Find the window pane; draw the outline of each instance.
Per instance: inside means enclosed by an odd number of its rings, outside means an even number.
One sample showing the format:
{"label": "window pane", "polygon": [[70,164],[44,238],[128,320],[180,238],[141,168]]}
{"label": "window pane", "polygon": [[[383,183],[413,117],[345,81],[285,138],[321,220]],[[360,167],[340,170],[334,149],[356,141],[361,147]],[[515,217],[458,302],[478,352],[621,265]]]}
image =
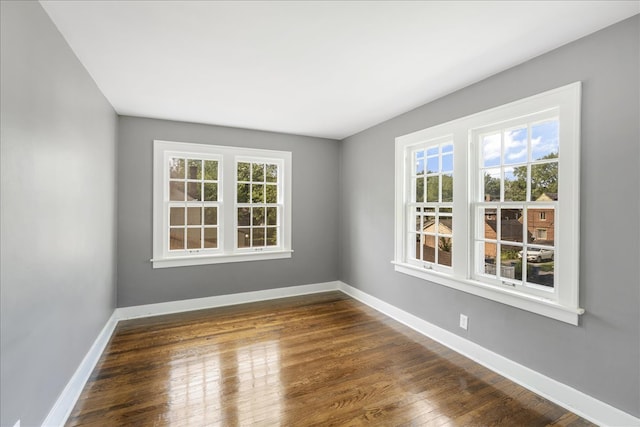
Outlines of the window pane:
{"label": "window pane", "polygon": [[238,226],[249,226],[250,224],[250,208],[238,208]]}
{"label": "window pane", "polygon": [[415,194],[416,198],[416,202],[420,203],[425,201],[424,200],[424,177],[421,177],[417,178],[415,182],[416,182],[415,188],[416,190]]}
{"label": "window pane", "polygon": [[555,158],[558,156],[559,148],[558,120],[556,120],[546,122],[537,124],[531,127],[532,136],[531,143],[531,159],[535,161],[541,159]]}
{"label": "window pane", "polygon": [[175,226],[184,225],[185,223],[185,209],[182,207],[171,207],[170,210],[170,224],[171,226]]}
{"label": "window pane", "polygon": [[495,134],[489,135],[482,138],[481,147],[482,145],[482,163],[483,167],[491,167],[500,165],[501,153],[501,137],[499,133]]}
{"label": "window pane", "polygon": [[437,156],[439,152],[439,150],[438,146],[434,146],[427,149],[426,154],[428,156]]}
{"label": "window pane", "polygon": [[274,183],[278,181],[278,169],[277,165],[273,164],[267,164],[266,167],[266,181],[268,182],[272,182]]}
{"label": "window pane", "polygon": [[207,225],[217,225],[217,207],[205,207],[204,210],[204,224]]}
{"label": "window pane", "polygon": [[202,224],[202,220],[201,216],[202,212],[201,207],[191,207],[187,208],[187,224],[190,225],[200,225]]}
{"label": "window pane", "polygon": [[250,184],[237,184],[237,202],[240,203],[249,203],[250,200],[249,193]]}
{"label": "window pane", "polygon": [[269,207],[265,210],[267,211],[267,225],[278,225],[277,216],[277,208],[275,207]]}
{"label": "window pane", "polygon": [[252,184],[252,193],[251,202],[254,203],[263,203],[264,201],[264,184]]}
{"label": "window pane", "polygon": [[201,228],[187,228],[187,249],[199,249],[202,247],[201,240]]}
{"label": "window pane", "polygon": [[446,175],[442,175],[442,202],[453,202],[453,175],[449,174],[444,174]]}
{"label": "window pane", "polygon": [[554,250],[551,248],[539,248],[527,247],[527,260],[533,263],[539,263],[553,261],[554,257]]}
{"label": "window pane", "polygon": [[424,158],[424,153],[423,151],[419,151],[415,153],[414,165],[415,163],[415,173],[416,175],[423,174],[424,172],[425,163]]}
{"label": "window pane", "polygon": [[420,232],[421,230],[421,220],[422,216],[420,215],[416,215],[415,218],[415,231]]}
{"label": "window pane", "polygon": [[501,254],[501,263],[500,276],[504,278],[522,280],[522,261],[519,255],[521,254],[522,248],[517,246],[501,245],[500,256]]}
{"label": "window pane", "polygon": [[218,247],[217,242],[217,235],[218,229],[214,227],[210,228],[205,228],[204,231],[204,248],[216,248]]}
{"label": "window pane", "polygon": [[255,226],[260,226],[265,225],[265,208],[261,207],[257,208],[252,208],[252,225]]}
{"label": "window pane", "polygon": [[451,267],[452,257],[452,239],[449,237],[439,237],[438,250],[438,264]]}
{"label": "window pane", "polygon": [[489,169],[484,171],[484,189],[483,193],[486,201],[500,201],[500,183],[501,179],[500,174],[500,169]]}
{"label": "window pane", "polygon": [[237,168],[237,181],[244,181],[246,182],[250,181],[250,165],[249,163],[239,162]]}
{"label": "window pane", "polygon": [[453,154],[446,154],[442,156],[442,172],[452,172],[453,170]]}
{"label": "window pane", "polygon": [[256,163],[252,165],[252,181],[255,182],[264,182],[265,178],[264,177],[264,167],[265,165],[261,163]]}
{"label": "window pane", "polygon": [[178,158],[169,158],[169,164],[170,178],[175,179],[185,179],[185,166],[184,159]]}
{"label": "window pane", "polygon": [[523,225],[522,223],[523,209],[501,209],[500,212],[501,216],[500,227],[500,239],[516,242],[523,242]]}
{"label": "window pane", "polygon": [[452,217],[450,216],[440,216],[439,218],[439,222],[438,233],[440,234],[452,236]]}
{"label": "window pane", "polygon": [[521,166],[516,168],[508,167],[504,169],[504,201],[525,201],[526,199],[527,181],[526,183],[527,175],[527,166]]}
{"label": "window pane", "polygon": [[[481,237],[486,239],[497,240],[497,213],[495,208],[488,208],[486,209],[480,209],[480,215],[484,217],[484,224],[481,233]],[[494,251],[494,257],[495,255],[495,249]]]}
{"label": "window pane", "polygon": [[[410,251],[410,255],[409,255],[411,259],[417,259],[417,260],[421,259],[421,245],[420,243],[421,239],[421,235],[420,234],[410,233],[409,235]],[[415,244],[411,244],[411,242],[415,242]]]}
{"label": "window pane", "polygon": [[527,142],[527,127],[504,131],[504,164],[526,163],[527,159]]}
{"label": "window pane", "polygon": [[195,160],[191,159],[189,160],[188,161],[188,173],[187,178],[190,179],[198,179],[198,180],[202,179],[202,161],[200,160]]}
{"label": "window pane", "polygon": [[555,238],[554,223],[555,225],[555,210],[551,208],[549,209],[527,209],[527,226],[528,242],[540,245],[548,245],[553,246]]}
{"label": "window pane", "polygon": [[216,183],[205,183],[204,186],[204,200],[207,201],[216,201],[218,200],[217,193],[217,188],[218,184]]}
{"label": "window pane", "polygon": [[531,167],[531,201],[541,201],[558,200],[558,162],[550,162],[552,163],[533,164]]}
{"label": "window pane", "polygon": [[422,235],[422,253],[423,255],[422,260],[430,262],[435,262],[435,236],[427,235]]}
{"label": "window pane", "polygon": [[551,288],[554,286],[554,269],[553,250],[531,248],[527,248],[527,282],[534,283],[540,285],[547,286]]}
{"label": "window pane", "polygon": [[277,203],[277,185],[266,185],[266,203]]}
{"label": "window pane", "polygon": [[452,153],[453,151],[453,144],[449,143],[450,144],[446,144],[442,145],[442,153]]}
{"label": "window pane", "polygon": [[205,170],[204,179],[206,180],[217,180],[218,178],[218,162],[216,161],[208,160],[204,162],[204,165]]}
{"label": "window pane", "polygon": [[481,267],[479,271],[486,273],[484,274],[496,275],[496,267],[497,245],[493,243],[480,242],[479,244],[480,254],[479,259],[481,263]]}
{"label": "window pane", "polygon": [[427,179],[427,202],[439,202],[439,176],[428,176]]}
{"label": "window pane", "polygon": [[187,200],[192,201],[200,201],[202,200],[201,189],[201,182],[188,182],[187,185],[188,191],[188,195]]}
{"label": "window pane", "polygon": [[238,248],[245,248],[250,247],[251,229],[249,228],[239,228],[237,234]]}
{"label": "window pane", "polygon": [[439,157],[428,157],[427,160],[427,173],[436,173],[440,172],[439,161]]}
{"label": "window pane", "polygon": [[185,199],[185,184],[186,183],[182,182],[171,181],[170,184],[170,200],[173,201],[184,201]]}
{"label": "window pane", "polygon": [[254,228],[253,231],[252,241],[252,245],[253,247],[257,247],[264,246],[265,244],[265,229],[263,228]]}
{"label": "window pane", "polygon": [[180,250],[184,249],[184,228],[170,228],[170,237],[169,250]]}
{"label": "window pane", "polygon": [[267,229],[266,244],[268,246],[277,246],[277,228],[275,227],[268,227]]}

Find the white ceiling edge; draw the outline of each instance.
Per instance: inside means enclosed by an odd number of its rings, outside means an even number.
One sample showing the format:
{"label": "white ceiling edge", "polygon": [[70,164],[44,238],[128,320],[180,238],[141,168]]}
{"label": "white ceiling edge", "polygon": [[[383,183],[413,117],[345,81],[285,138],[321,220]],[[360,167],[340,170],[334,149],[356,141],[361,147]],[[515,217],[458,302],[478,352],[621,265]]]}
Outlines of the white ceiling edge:
{"label": "white ceiling edge", "polygon": [[378,2],[362,1],[330,2],[269,1],[264,2],[122,1],[39,1],[118,114],[329,138],[340,140],[639,13],[640,1],[476,1]]}

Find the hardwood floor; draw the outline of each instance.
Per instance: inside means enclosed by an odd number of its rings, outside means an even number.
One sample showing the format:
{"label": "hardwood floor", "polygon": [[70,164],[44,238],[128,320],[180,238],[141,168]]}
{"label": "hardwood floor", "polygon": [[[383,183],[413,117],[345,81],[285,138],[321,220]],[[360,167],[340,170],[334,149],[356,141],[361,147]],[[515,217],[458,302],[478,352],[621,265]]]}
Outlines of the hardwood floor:
{"label": "hardwood floor", "polygon": [[584,426],[592,424],[339,292],[320,294],[120,322],[67,422],[68,426],[161,426],[165,425],[188,426],[309,426],[313,425],[454,426]]}

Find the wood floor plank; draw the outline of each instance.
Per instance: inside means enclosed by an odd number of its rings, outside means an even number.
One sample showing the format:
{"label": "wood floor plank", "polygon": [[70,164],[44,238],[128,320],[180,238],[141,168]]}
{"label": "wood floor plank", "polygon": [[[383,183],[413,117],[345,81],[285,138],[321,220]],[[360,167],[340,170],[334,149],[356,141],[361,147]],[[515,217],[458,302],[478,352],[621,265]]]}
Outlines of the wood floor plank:
{"label": "wood floor plank", "polygon": [[275,426],[359,426],[370,425],[399,426],[490,426],[589,426],[587,421],[339,292],[319,294],[125,321],[119,323],[67,422],[67,426]]}

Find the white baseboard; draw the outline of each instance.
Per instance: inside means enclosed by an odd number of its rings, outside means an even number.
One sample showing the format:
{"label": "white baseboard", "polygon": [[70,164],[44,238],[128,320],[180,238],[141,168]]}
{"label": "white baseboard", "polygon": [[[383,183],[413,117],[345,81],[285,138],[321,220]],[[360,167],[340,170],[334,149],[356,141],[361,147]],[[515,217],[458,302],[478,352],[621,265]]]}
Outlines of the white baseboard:
{"label": "white baseboard", "polygon": [[67,420],[94,368],[101,356],[118,322],[114,312],[105,325],[62,392],[51,410],[42,425],[44,427],[54,427],[63,426]]}
{"label": "white baseboard", "polygon": [[64,425],[119,321],[129,319],[218,307],[338,290],[417,331],[422,334],[460,353],[499,374],[565,408],[597,424],[604,426],[640,426],[640,419],[615,408],[594,398],[495,353],[457,335],[441,328],[368,294],[339,281],[322,283],[186,300],[129,307],[117,308],[101,332],[44,421],[43,426],[52,427]]}
{"label": "white baseboard", "polygon": [[599,400],[489,350],[479,345],[437,326],[340,281],[339,290],[382,313],[394,319],[416,331],[442,344],[522,386],[588,420],[602,426],[640,426],[640,419],[633,416]]}

